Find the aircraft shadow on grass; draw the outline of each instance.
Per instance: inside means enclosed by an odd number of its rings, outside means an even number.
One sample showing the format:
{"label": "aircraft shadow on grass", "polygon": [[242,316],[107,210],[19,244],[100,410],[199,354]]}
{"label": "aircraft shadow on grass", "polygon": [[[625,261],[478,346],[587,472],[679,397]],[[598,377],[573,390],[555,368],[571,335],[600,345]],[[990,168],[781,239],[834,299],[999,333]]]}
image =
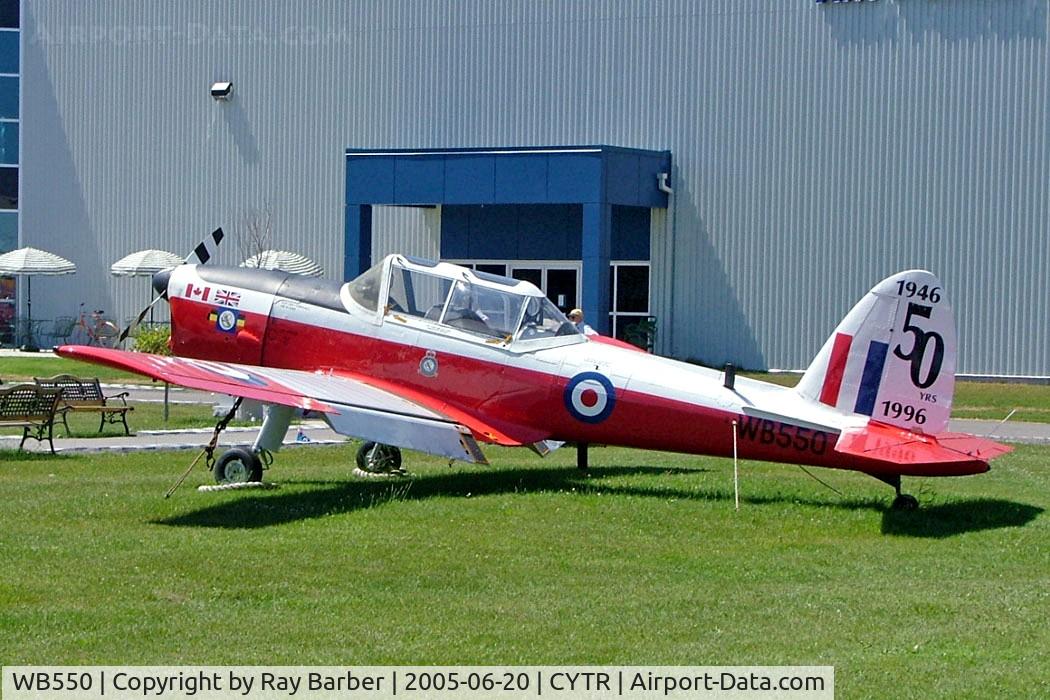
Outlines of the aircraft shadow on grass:
{"label": "aircraft shadow on grass", "polygon": [[912,511],[885,510],[882,523],[882,533],[892,535],[933,538],[944,538],[963,533],[1010,527],[1021,527],[1038,517],[1043,511],[1041,507],[999,499],[980,498],[973,500],[928,506]]}
{"label": "aircraft shadow on grass", "polygon": [[[733,492],[716,489],[686,490],[655,485],[651,487],[624,485],[606,482],[607,477],[648,475],[663,476],[695,473],[706,470],[639,466],[635,467],[601,467],[588,475],[563,467],[500,470],[485,474],[466,472],[419,476],[405,480],[315,481],[287,482],[291,485],[317,485],[315,490],[275,493],[255,493],[172,517],[155,520],[155,524],[183,527],[204,527],[238,529],[253,529],[376,507],[395,501],[423,500],[436,497],[460,497],[515,493],[562,492],[572,490],[612,495],[693,501],[733,501]],[[741,501],[750,505],[786,503],[808,506],[874,510],[883,512],[882,532],[889,535],[941,538],[968,532],[1026,525],[1043,512],[1043,508],[999,499],[983,499],[923,507],[915,511],[894,511],[885,498],[845,499],[836,502],[817,498],[799,498],[795,493],[771,496],[741,496]]]}

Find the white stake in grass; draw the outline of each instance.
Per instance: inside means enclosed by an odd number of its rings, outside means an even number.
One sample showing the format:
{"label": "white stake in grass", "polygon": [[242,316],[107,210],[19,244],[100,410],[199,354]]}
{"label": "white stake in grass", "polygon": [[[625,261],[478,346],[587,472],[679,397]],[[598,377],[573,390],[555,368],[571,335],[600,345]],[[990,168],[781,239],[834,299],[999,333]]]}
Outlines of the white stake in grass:
{"label": "white stake in grass", "polygon": [[739,490],[738,467],[737,440],[737,420],[732,421],[733,439],[733,451],[734,473],[734,484],[735,510],[739,511]]}

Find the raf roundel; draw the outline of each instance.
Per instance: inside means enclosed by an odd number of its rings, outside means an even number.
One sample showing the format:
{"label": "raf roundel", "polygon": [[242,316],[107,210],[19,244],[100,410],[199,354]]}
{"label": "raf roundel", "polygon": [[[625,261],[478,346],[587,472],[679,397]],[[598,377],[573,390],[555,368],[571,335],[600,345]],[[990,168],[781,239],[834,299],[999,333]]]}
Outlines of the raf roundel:
{"label": "raf roundel", "polygon": [[615,403],[615,389],[608,378],[598,372],[584,372],[574,376],[569,382],[564,391],[564,402],[567,409],[572,416],[578,420],[588,423],[599,423],[607,419],[614,409]]}

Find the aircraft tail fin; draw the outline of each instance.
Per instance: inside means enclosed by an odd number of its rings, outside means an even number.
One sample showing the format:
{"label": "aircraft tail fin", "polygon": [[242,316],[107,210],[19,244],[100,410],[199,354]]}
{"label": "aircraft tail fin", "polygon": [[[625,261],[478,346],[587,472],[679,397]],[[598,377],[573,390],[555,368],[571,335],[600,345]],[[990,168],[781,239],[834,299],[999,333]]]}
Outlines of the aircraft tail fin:
{"label": "aircraft tail fin", "polygon": [[951,409],[955,382],[956,335],[953,315],[945,290],[936,276],[924,270],[908,270],[886,278],[857,303],[835,330],[810,365],[796,389],[803,398],[832,407],[841,413],[867,416],[873,420],[921,433],[936,434],[946,429]]}

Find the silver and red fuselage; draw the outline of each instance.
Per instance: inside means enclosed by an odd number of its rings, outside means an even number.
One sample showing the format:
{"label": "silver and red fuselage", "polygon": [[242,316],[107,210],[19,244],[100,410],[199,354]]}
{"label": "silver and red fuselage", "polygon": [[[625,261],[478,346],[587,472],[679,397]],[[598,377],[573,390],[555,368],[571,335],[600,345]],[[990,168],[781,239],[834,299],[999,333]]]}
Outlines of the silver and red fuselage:
{"label": "silver and red fuselage", "polygon": [[735,442],[740,458],[858,470],[875,475],[961,475],[987,471],[984,460],[924,461],[920,450],[890,462],[836,451],[841,431],[866,425],[867,421],[805,400],[791,389],[742,377],[726,387],[722,372],[637,351],[578,334],[543,344],[501,341],[382,308],[375,312],[357,306],[340,283],[268,271],[183,265],[157,277],[154,284],[167,293],[171,311],[173,354],[184,357],[352,376],[459,419],[479,441],[517,446],[547,440],[602,444],[707,455],[732,456]]}

